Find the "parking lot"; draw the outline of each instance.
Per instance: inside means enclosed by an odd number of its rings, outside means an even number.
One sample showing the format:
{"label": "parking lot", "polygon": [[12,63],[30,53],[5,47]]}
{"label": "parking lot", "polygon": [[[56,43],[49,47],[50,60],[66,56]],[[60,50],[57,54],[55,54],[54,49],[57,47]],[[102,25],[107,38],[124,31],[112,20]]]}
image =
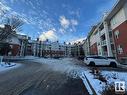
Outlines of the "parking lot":
{"label": "parking lot", "polygon": [[[60,67],[65,65],[56,66],[60,63],[52,63],[54,65],[50,65],[50,63],[44,64],[37,62],[33,62],[33,60],[31,60],[26,61],[21,61],[16,64],[20,63],[22,66],[19,67],[8,71],[6,72],[1,72],[0,75],[0,95],[84,95],[85,92],[85,95],[88,95],[87,89],[85,87],[81,79],[77,78],[76,79],[71,77],[67,75],[66,70],[70,68],[66,67]],[[62,71],[61,68],[64,68]]]}
{"label": "parking lot", "polygon": [[[0,75],[0,86],[1,84],[0,91],[0,95],[43,95],[41,94],[48,95],[85,95],[83,94],[88,95],[87,87],[86,86],[81,78],[81,74],[83,73],[87,76],[88,80],[93,87],[94,89],[94,86],[92,82],[98,83],[98,79],[94,80],[94,75],[91,73],[90,72],[94,69],[98,69],[105,78],[107,79],[106,76],[110,76],[110,79],[114,78],[114,74],[117,79],[117,75],[119,81],[120,76],[125,74],[127,71],[126,69],[118,68],[120,67],[116,68],[101,66],[93,66],[95,67],[88,66],[82,61],[74,58],[56,59],[50,59],[38,58],[40,59],[31,60],[27,60],[18,62],[17,64],[19,63],[22,65],[19,67],[5,72],[1,72]],[[103,82],[99,80],[103,85],[104,83]],[[94,92],[98,93],[97,91]],[[120,75],[117,74],[121,73],[120,74]],[[125,77],[120,77],[123,78]]]}

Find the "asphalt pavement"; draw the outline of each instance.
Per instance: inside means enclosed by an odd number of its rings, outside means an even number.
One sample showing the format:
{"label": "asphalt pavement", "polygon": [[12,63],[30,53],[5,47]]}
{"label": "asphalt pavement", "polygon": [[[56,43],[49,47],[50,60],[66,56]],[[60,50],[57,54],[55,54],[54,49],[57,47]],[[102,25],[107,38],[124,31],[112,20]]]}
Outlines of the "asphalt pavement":
{"label": "asphalt pavement", "polygon": [[8,71],[6,72],[1,72],[0,75],[0,95],[88,95],[88,93],[81,79],[74,79],[70,77],[66,76],[66,74],[55,71],[50,70],[47,66],[48,65],[27,61],[23,61],[21,62],[17,62],[22,64],[23,65],[19,67]]}

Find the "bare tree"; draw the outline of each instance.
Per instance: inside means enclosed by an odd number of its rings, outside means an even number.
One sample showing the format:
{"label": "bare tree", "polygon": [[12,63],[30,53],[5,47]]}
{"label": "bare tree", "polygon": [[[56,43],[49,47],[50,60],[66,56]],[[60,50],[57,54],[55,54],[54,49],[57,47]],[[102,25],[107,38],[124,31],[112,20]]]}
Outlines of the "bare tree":
{"label": "bare tree", "polygon": [[17,16],[11,16],[13,17],[6,18],[5,23],[6,24],[11,26],[12,31],[22,31],[21,27],[22,27],[24,23],[22,19],[21,19]]}
{"label": "bare tree", "polygon": [[11,16],[13,17],[5,18],[6,19],[2,22],[4,22],[5,26],[4,30],[3,28],[1,32],[0,30],[0,41],[1,41],[7,38],[10,34],[15,33],[23,30],[21,29],[23,28],[21,28],[24,23],[22,19],[21,19],[17,16]]}
{"label": "bare tree", "polygon": [[1,18],[4,17],[4,16],[9,10],[4,4],[0,2],[0,16]]}

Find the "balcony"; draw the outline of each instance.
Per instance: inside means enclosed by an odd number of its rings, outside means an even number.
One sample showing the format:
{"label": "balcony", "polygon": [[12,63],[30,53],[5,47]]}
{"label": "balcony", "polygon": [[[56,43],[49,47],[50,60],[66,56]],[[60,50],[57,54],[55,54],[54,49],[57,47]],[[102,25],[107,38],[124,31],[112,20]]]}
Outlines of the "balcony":
{"label": "balcony", "polygon": [[102,41],[101,40],[101,45],[104,46],[106,45],[106,40]]}
{"label": "balcony", "polygon": [[113,44],[113,40],[114,39],[110,38],[110,43]]}
{"label": "balcony", "polygon": [[105,51],[103,51],[102,56],[103,56],[107,57],[108,55],[109,54]]}
{"label": "balcony", "polygon": [[101,37],[104,33],[105,35],[105,29],[104,29],[100,31],[100,32]]}

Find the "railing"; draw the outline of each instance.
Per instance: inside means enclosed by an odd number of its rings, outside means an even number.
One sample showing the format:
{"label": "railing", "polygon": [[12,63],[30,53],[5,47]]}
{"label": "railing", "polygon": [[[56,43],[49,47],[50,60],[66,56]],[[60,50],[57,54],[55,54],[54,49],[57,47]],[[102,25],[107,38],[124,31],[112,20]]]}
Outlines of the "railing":
{"label": "railing", "polygon": [[104,56],[108,56],[108,53],[104,51],[102,54]]}
{"label": "railing", "polygon": [[102,41],[101,40],[101,45],[104,46],[106,45],[106,40]]}
{"label": "railing", "polygon": [[103,35],[105,33],[105,29],[104,29],[100,31],[100,34]]}
{"label": "railing", "polygon": [[114,39],[110,38],[110,43],[113,44],[113,40]]}

